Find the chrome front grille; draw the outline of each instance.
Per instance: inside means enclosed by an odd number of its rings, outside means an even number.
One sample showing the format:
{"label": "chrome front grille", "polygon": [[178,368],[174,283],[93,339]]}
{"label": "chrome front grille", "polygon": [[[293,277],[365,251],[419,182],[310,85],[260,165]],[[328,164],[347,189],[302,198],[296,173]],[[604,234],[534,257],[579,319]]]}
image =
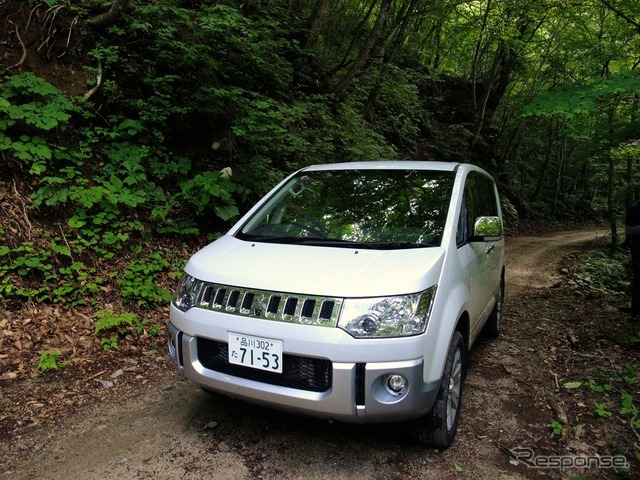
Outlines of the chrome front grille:
{"label": "chrome front grille", "polygon": [[254,318],[300,324],[330,327],[336,327],[342,303],[342,299],[328,297],[310,296],[241,288],[211,283],[204,283],[197,295],[196,306],[200,308]]}

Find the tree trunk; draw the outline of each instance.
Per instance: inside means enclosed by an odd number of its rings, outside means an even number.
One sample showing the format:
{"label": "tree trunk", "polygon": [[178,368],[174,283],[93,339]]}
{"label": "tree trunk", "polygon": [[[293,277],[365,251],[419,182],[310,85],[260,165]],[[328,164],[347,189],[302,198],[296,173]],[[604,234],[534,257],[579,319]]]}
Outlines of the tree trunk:
{"label": "tree trunk", "polygon": [[344,37],[351,39],[348,46],[345,50],[342,58],[338,64],[333,68],[331,72],[334,73],[338,71],[347,65],[349,57],[353,49],[355,42],[359,38],[359,34],[370,17],[376,4],[378,0],[372,0],[370,5],[365,15],[357,24],[354,29],[350,27],[347,31],[349,33]]}
{"label": "tree trunk", "polygon": [[363,110],[363,114],[366,118],[369,114],[372,107],[376,103],[390,67],[404,42],[406,37],[409,24],[410,24],[417,0],[409,0],[406,10],[402,9],[396,20],[393,30],[397,30],[395,37],[392,41],[391,51],[384,59],[384,64],[374,86],[370,92],[366,103]]}
{"label": "tree trunk", "polygon": [[477,42],[474,51],[471,69],[471,80],[473,88],[473,101],[474,109],[478,110],[477,100],[478,66],[484,33],[487,25],[487,21],[491,6],[492,1],[488,0],[486,9],[485,10]]}
{"label": "tree trunk", "polygon": [[[627,158],[627,171],[626,180],[627,184],[626,197],[626,203],[625,207],[629,206],[638,199],[638,194],[634,179],[634,167],[633,169],[634,158],[630,154]],[[631,115],[631,124],[634,125],[638,123],[638,111],[640,104],[640,96],[636,95],[635,94],[632,106]]]}
{"label": "tree trunk", "polygon": [[554,197],[553,204],[554,210],[557,205],[558,200],[560,195],[562,183],[562,173],[566,152],[566,137],[560,145],[557,156],[558,159],[556,171],[556,179],[555,192]]}
{"label": "tree trunk", "polygon": [[368,37],[358,55],[342,78],[334,88],[334,92],[339,100],[349,85],[367,60],[374,45],[380,36],[384,25],[385,20],[391,4],[391,0],[382,0],[379,13],[375,23]]}
{"label": "tree trunk", "polygon": [[[609,152],[608,155],[608,170],[607,193],[607,214],[611,232],[611,248],[614,250],[618,243],[617,225],[617,221],[615,213],[614,190],[615,170],[615,163],[613,155]],[[613,123],[615,112],[615,106],[611,106],[608,116],[609,132],[609,146],[613,147],[613,138],[614,134],[613,127]]]}
{"label": "tree trunk", "polygon": [[434,53],[432,66],[434,70],[438,70],[440,64],[441,58],[441,48],[442,34],[442,30],[444,23],[443,19],[441,19],[436,23],[434,34],[435,38]]}
{"label": "tree trunk", "polygon": [[331,6],[331,0],[316,0],[314,9],[308,22],[309,26],[309,32],[305,41],[304,48],[308,49],[313,47],[315,45],[324,26]]}
{"label": "tree trunk", "polygon": [[[476,117],[474,128],[474,135],[470,146],[474,147],[477,143],[485,124],[490,122],[509,86],[512,80],[512,75],[520,60],[521,54],[512,44],[505,41],[501,41],[494,57],[493,63],[488,76],[483,82],[484,92],[479,106],[475,103]],[[544,23],[544,19],[540,20],[534,28],[530,28],[531,18],[522,18],[517,28],[518,34],[517,40],[524,43],[529,42]],[[475,87],[476,83],[474,80],[474,102],[475,102]]]}
{"label": "tree trunk", "polygon": [[554,138],[553,123],[553,119],[550,117],[547,132],[547,144],[545,154],[545,159],[540,171],[537,181],[535,192],[531,195],[530,200],[535,201],[540,196],[544,183],[546,175],[550,162]]}

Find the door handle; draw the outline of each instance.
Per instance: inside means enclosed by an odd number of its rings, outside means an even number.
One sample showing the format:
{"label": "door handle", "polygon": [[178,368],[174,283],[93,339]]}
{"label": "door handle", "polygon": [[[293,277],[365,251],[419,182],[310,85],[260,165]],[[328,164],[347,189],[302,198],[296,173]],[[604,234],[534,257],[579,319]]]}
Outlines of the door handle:
{"label": "door handle", "polygon": [[488,255],[494,250],[495,246],[493,244],[486,246],[485,254]]}

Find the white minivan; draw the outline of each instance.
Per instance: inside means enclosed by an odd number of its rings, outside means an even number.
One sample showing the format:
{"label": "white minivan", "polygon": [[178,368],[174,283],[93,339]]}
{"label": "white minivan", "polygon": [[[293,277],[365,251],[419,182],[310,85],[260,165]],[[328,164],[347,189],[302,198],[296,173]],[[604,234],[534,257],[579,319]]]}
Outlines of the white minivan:
{"label": "white minivan", "polygon": [[224,235],[192,256],[170,305],[169,350],[181,374],[210,391],[281,409],[348,422],[390,422],[411,420],[420,441],[436,447],[448,447],[456,434],[469,349],[482,331],[494,338],[499,332],[505,275],[503,223],[497,188],[489,173],[471,164],[409,161],[323,164],[301,169],[283,180]]}

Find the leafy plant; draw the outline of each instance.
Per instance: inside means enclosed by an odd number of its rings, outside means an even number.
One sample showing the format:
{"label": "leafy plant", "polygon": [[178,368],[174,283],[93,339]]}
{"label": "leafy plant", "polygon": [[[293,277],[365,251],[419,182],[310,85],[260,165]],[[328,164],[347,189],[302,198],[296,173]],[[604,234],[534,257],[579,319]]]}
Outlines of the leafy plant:
{"label": "leafy plant", "polygon": [[562,435],[563,429],[564,429],[564,425],[558,421],[556,420],[552,420],[549,425],[552,430],[552,434],[555,435]]}
{"label": "leafy plant", "polygon": [[[149,335],[154,336],[160,336],[162,335],[162,331],[160,327],[157,325],[151,325],[150,327],[149,325],[148,331]],[[156,346],[153,348],[157,348],[157,344]]]}
{"label": "leafy plant", "polygon": [[117,337],[112,335],[112,336],[102,338],[101,341],[101,345],[104,351],[108,351],[118,349],[119,346],[119,342]]}
{"label": "leafy plant", "polygon": [[27,165],[31,174],[39,175],[46,171],[49,162],[64,153],[64,149],[58,151],[57,146],[48,142],[47,135],[52,130],[66,128],[71,117],[79,109],[68,98],[49,83],[30,72],[6,77],[0,85],[0,151],[7,151]]}
{"label": "leafy plant", "polygon": [[88,267],[81,261],[72,261],[72,253],[69,247],[65,245],[60,245],[61,237],[56,237],[47,242],[39,242],[37,247],[33,242],[25,242],[12,249],[6,246],[0,248],[0,292],[7,298],[26,298],[38,301],[50,301],[54,303],[62,303],[67,307],[85,304],[85,295],[97,293],[100,285],[104,283],[102,278],[95,276],[96,271],[95,267]]}
{"label": "leafy plant", "polygon": [[136,301],[138,305],[144,308],[149,307],[152,303],[167,302],[171,299],[171,294],[166,290],[159,286],[156,280],[156,275],[169,267],[169,263],[164,259],[161,252],[154,252],[145,259],[141,260],[135,260],[129,263],[121,276],[117,279],[117,283],[121,286],[121,294],[123,299],[127,301]]}
{"label": "leafy plant", "polygon": [[[129,312],[118,314],[110,310],[100,310],[92,316],[97,319],[94,329],[96,335],[103,333],[108,334],[100,339],[102,347],[104,351],[114,350],[119,348],[120,338],[124,337],[129,333],[134,333],[139,336],[146,332],[153,336],[161,335],[161,329],[156,325],[150,325],[147,319],[140,321],[137,314]],[[117,333],[114,335],[108,335],[112,332]]]}
{"label": "leafy plant", "polygon": [[240,193],[245,192],[243,188],[233,183],[230,178],[231,174],[224,171],[216,172],[209,171],[197,175],[193,178],[183,183],[180,198],[186,202],[186,205],[192,207],[198,215],[208,210],[213,210],[218,217],[224,220],[228,220],[238,215],[239,211],[232,196],[233,193]]}
{"label": "leafy plant", "polygon": [[[94,332],[96,335],[103,332],[109,332],[115,330],[120,336],[124,336],[127,331],[127,327],[131,327],[137,324],[138,318],[136,314],[132,313],[126,313],[118,314],[109,310],[100,310],[93,315],[97,320]],[[116,349],[119,347],[119,341],[117,335],[112,335],[101,338],[101,345],[104,351]]]}
{"label": "leafy plant", "polygon": [[628,290],[630,283],[626,274],[626,270],[628,262],[628,255],[624,252],[612,252],[601,250],[593,250],[579,257],[580,270],[572,276],[572,282],[581,289],[608,295],[620,295]]}
{"label": "leafy plant", "polygon": [[606,405],[603,403],[599,403],[595,402],[594,405],[595,409],[595,413],[599,416],[604,417],[610,417],[614,414],[611,411],[607,410]]}
{"label": "leafy plant", "polygon": [[100,310],[93,315],[93,317],[98,319],[95,325],[94,333],[97,334],[107,331],[115,330],[124,335],[126,332],[126,327],[132,327],[139,317],[133,313],[128,313],[116,314],[115,312],[108,310]]}
{"label": "leafy plant", "polygon": [[[632,395],[628,393],[624,392],[621,397],[621,407],[620,413],[624,415],[629,415],[634,418],[638,416],[638,409],[636,406]],[[640,421],[636,422],[636,426],[640,426]]]}
{"label": "leafy plant", "polygon": [[612,385],[608,383],[603,385],[599,385],[595,380],[591,379],[586,384],[591,390],[595,392],[602,393],[607,397],[609,396],[609,391],[610,393],[613,389]]}
{"label": "leafy plant", "polygon": [[[602,373],[607,375],[610,380],[606,383],[601,385],[592,379],[585,383],[593,393],[597,393],[605,401],[598,401],[594,402],[594,414],[605,419],[613,419],[616,411],[620,416],[615,417],[629,425],[636,432],[640,428],[639,409],[634,395],[640,383],[640,365],[633,363],[629,363],[624,366],[624,369],[612,369],[608,367],[603,367],[600,369]],[[617,391],[619,394],[618,401],[612,394]]]}
{"label": "leafy plant", "polygon": [[60,369],[72,363],[74,360],[58,361],[61,353],[58,349],[53,349],[49,351],[42,353],[36,367],[38,371],[43,372]]}

